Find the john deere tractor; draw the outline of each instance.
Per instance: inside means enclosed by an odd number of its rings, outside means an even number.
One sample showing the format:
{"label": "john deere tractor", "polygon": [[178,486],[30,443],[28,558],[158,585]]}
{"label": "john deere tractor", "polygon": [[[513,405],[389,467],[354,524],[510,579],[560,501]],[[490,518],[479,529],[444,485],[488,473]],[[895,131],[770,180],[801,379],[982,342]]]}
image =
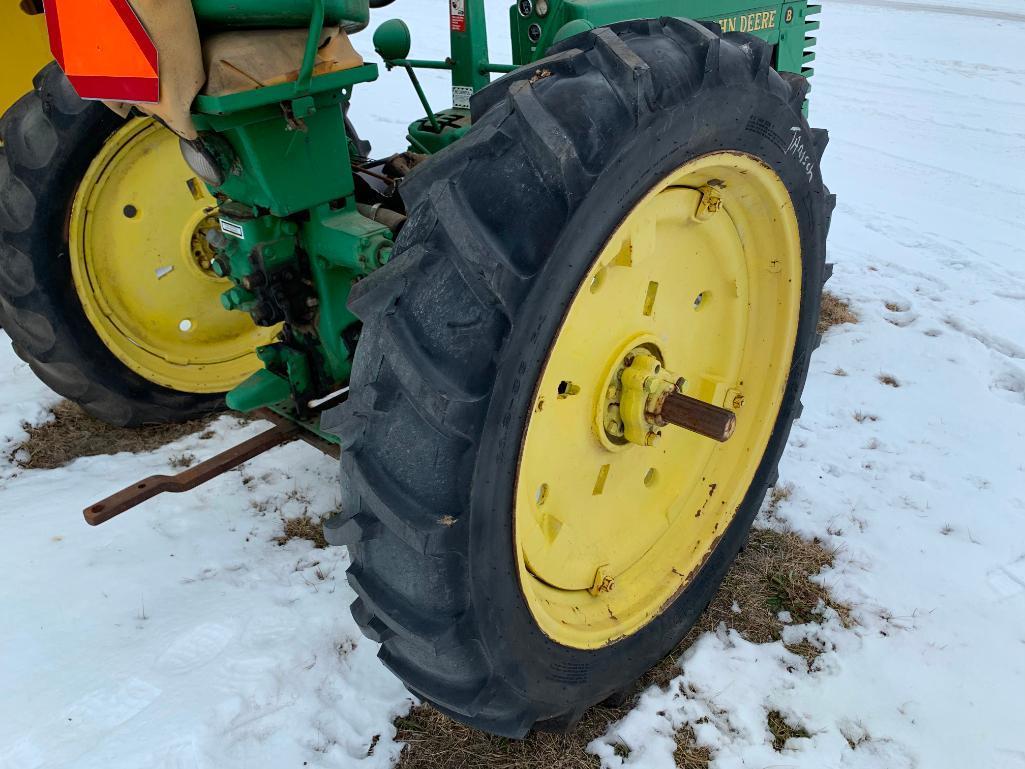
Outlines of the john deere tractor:
{"label": "john deere tractor", "polygon": [[[448,1],[451,55],[442,61],[413,59],[410,29],[398,18],[378,25],[372,41],[393,87],[414,88],[425,110],[410,123],[405,146],[374,153],[347,117],[353,98],[369,98],[381,70],[350,44],[381,0],[48,0],[43,5],[55,60],[3,120],[4,161],[0,164],[0,320],[19,353],[50,386],[104,419],[124,424],[183,419],[224,405],[271,418],[275,429],[174,478],[149,478],[87,509],[89,523],[100,523],[157,492],[187,489],[285,439],[303,437],[341,456],[342,512],[325,522],[327,540],[349,548],[353,615],[391,670],[418,696],[465,723],[506,736],[571,727],[588,707],[625,690],[680,641],[709,601],[746,538],[797,416],[816,332],[832,198],[819,173],[827,135],[806,122],[816,7],[799,0],[751,7],[740,0],[522,0],[511,8],[511,62],[495,63],[488,50],[483,0]],[[425,68],[451,72],[452,106],[436,111],[416,77]]]}

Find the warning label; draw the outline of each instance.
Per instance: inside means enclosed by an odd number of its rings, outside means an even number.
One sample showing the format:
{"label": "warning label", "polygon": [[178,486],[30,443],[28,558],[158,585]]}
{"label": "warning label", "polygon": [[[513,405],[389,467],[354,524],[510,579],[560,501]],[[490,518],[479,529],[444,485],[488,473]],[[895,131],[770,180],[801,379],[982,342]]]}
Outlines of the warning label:
{"label": "warning label", "polygon": [[450,25],[451,31],[458,32],[466,32],[465,0],[450,0]]}

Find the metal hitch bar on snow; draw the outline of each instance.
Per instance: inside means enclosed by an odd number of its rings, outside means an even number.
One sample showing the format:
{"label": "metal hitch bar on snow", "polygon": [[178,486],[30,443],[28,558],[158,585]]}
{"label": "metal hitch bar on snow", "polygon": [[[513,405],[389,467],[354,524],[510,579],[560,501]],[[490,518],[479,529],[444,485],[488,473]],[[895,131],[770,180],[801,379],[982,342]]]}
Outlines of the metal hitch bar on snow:
{"label": "metal hitch bar on snow", "polygon": [[300,438],[328,454],[337,455],[338,447],[317,436],[296,423],[268,410],[261,410],[255,415],[274,423],[274,427],[176,475],[154,475],[139,481],[88,507],[83,512],[86,522],[92,526],[98,526],[162,493],[183,493],[191,490],[275,447]]}

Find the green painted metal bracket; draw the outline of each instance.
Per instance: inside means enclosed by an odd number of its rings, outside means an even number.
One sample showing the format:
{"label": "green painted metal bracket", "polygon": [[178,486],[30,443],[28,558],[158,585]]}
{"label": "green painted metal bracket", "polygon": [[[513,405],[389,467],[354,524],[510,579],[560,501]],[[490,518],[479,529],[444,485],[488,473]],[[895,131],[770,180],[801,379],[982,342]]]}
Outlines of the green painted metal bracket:
{"label": "green painted metal bracket", "polygon": [[[220,96],[198,95],[192,107],[200,129],[222,130],[243,122],[249,122],[281,116],[279,104],[295,99],[295,84],[290,82]],[[324,104],[337,104],[347,99],[353,85],[377,80],[379,73],[377,65],[370,63],[352,68],[323,74],[314,77],[305,92],[321,97],[317,102]],[[268,108],[255,114],[250,111]]]}
{"label": "green painted metal bracket", "polygon": [[316,57],[325,22],[325,0],[312,0],[313,7],[307,40],[304,52],[304,57],[295,84],[295,93],[296,97],[306,95],[309,91],[311,84],[316,61]]}

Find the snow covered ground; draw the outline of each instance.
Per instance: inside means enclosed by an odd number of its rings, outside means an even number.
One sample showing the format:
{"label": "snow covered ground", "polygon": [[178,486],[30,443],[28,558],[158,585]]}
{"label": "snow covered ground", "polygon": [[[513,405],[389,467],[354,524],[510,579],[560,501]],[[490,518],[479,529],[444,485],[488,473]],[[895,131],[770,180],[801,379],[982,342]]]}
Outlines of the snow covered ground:
{"label": "snow covered ground", "polygon": [[[804,410],[781,468],[781,481],[794,487],[773,518],[840,549],[834,568],[820,578],[852,608],[859,626],[846,630],[836,621],[788,628],[788,642],[809,635],[827,648],[811,672],[779,643],[754,645],[726,631],[704,635],[685,655],[682,675],[665,690],[653,689],[592,748],[606,766],[673,767],[674,730],[691,723],[699,743],[712,747],[715,767],[1025,768],[1025,63],[1025,20],[1020,0],[835,1],[823,12],[812,100],[813,123],[832,131],[823,173],[839,199],[830,245],[837,271],[829,288],[850,301],[862,322],[830,330],[813,363]],[[1,769],[82,768],[390,767],[400,751],[391,721],[411,705],[400,684],[381,666],[349,616],[344,549],[313,550],[307,542],[273,543],[282,515],[327,514],[338,504],[334,462],[303,445],[284,446],[184,497],[163,497],[101,529],[86,529],[80,507],[143,475],[168,471],[170,457],[187,451],[203,457],[261,429],[223,416],[209,440],[194,436],[150,454],[83,458],[60,470],[20,471],[7,455],[24,436],[22,422],[39,423],[56,400],[13,355],[3,339],[0,346],[0,763]],[[398,146],[418,104],[402,73],[391,73],[356,100],[353,116],[380,151]],[[415,31],[413,56],[444,56],[446,16],[436,2],[396,5]],[[774,752],[765,717],[774,709],[808,733]],[[505,2],[488,1],[495,11],[493,57],[504,59]],[[426,72],[424,82],[436,107],[448,103],[445,76]],[[618,742],[631,748],[625,759],[612,749]],[[369,34],[355,41],[369,55]]]}

